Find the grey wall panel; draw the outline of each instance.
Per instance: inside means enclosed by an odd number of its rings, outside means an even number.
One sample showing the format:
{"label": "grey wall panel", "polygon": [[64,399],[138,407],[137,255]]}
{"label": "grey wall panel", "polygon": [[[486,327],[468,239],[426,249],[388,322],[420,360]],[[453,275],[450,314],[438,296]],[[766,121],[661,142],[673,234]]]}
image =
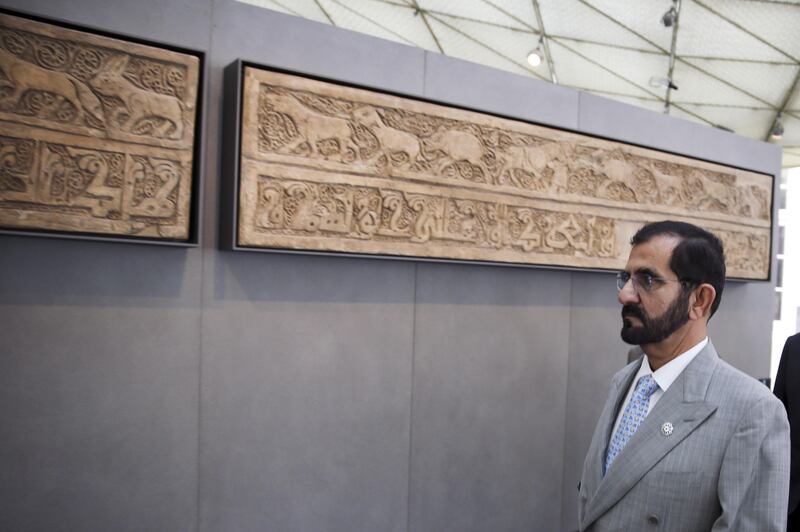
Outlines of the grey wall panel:
{"label": "grey wall panel", "polygon": [[527,78],[507,72],[490,69],[477,64],[448,57],[439,54],[428,52],[426,56],[425,75],[425,96],[432,99],[448,102],[452,104],[562,128],[576,129],[578,125],[578,92],[572,89],[556,86],[540,80]]}
{"label": "grey wall panel", "polygon": [[577,485],[580,479],[585,456],[596,423],[608,392],[611,377],[626,364],[627,351],[631,348],[620,340],[619,332],[621,327],[620,306],[617,301],[614,273],[592,273],[586,272],[573,274],[570,312],[569,377],[567,392],[565,426],[566,434],[563,459],[564,472],[562,505],[563,519],[561,530],[569,531],[577,530]]}
{"label": "grey wall panel", "polygon": [[[342,530],[405,531],[407,511],[414,264],[405,262],[250,253],[213,252],[206,255],[203,367],[201,530],[273,530],[277,531]],[[219,155],[223,68],[238,58],[402,92],[421,92],[423,52],[232,1],[215,2],[214,45],[210,58],[211,88],[208,168],[219,169]],[[207,182],[207,211],[216,212],[217,180]],[[206,225],[207,242],[214,242],[215,224]]]}
{"label": "grey wall panel", "polygon": [[199,264],[195,251],[129,245],[5,237],[0,242],[0,478],[0,530],[41,531],[191,531],[195,529],[197,465],[199,308]]}
{"label": "grey wall panel", "polygon": [[775,172],[775,162],[781,159],[781,146],[756,141],[725,131],[629,105],[586,93],[581,93],[579,108],[579,131],[690,156],[771,174]]}
{"label": "grey wall panel", "polygon": [[729,282],[723,292],[723,297],[718,311],[709,323],[709,334],[720,356],[731,364],[752,376],[759,378],[770,376],[771,340],[772,323],[775,309],[775,296],[774,287],[768,283],[751,283]]}
{"label": "grey wall panel", "polygon": [[251,254],[219,253],[216,262],[217,287],[215,301],[209,301],[204,322],[201,531],[406,531],[407,505],[414,263],[367,260]]}
{"label": "grey wall panel", "polygon": [[528,269],[422,264],[418,266],[415,345],[410,505],[410,532],[558,530],[561,507],[552,503],[560,498],[562,469],[560,458],[564,435],[563,424],[569,330],[569,273]]}

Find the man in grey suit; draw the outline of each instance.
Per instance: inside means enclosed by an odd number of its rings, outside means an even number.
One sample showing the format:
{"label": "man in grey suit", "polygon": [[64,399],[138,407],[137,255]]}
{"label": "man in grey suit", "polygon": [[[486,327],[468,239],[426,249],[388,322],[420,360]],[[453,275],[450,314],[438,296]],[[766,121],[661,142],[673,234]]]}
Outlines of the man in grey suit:
{"label": "man in grey suit", "polygon": [[721,360],[707,336],[707,323],[719,305],[725,278],[724,255],[720,239],[700,228],[683,222],[666,221],[646,225],[634,235],[627,265],[618,275],[619,301],[622,305],[622,340],[640,347],[639,357],[613,376],[610,392],[590,443],[579,489],[579,520],[581,532],[662,530],[678,532],[723,531],[785,532],[789,481],[789,426],[783,405],[760,383]]}

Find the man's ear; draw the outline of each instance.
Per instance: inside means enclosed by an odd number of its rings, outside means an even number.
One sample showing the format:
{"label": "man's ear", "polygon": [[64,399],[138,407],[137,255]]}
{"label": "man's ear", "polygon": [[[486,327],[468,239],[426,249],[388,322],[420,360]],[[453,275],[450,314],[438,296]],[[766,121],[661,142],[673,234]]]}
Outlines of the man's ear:
{"label": "man's ear", "polygon": [[713,286],[707,283],[702,283],[693,290],[690,300],[689,311],[689,319],[696,320],[710,317],[710,310],[716,296],[716,291]]}

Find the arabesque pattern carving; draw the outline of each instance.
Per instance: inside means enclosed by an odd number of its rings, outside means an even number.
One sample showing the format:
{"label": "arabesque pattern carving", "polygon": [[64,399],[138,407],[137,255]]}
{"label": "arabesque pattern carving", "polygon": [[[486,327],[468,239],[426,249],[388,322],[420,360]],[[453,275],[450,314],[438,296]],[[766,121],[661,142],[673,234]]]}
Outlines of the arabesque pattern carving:
{"label": "arabesque pattern carving", "polygon": [[[655,219],[678,218],[702,225],[720,234],[726,244],[731,276],[758,279],[768,277],[771,216],[771,177],[673,155],[487,115],[259,69],[245,67],[239,241],[242,246],[280,247],[605,268],[621,267],[627,254],[627,240],[640,224]],[[258,182],[257,190],[246,183]]]}
{"label": "arabesque pattern carving", "polygon": [[198,57],[2,14],[0,18],[0,121],[4,133],[0,140],[0,226],[21,229],[44,229],[180,240],[188,239],[199,66]]}

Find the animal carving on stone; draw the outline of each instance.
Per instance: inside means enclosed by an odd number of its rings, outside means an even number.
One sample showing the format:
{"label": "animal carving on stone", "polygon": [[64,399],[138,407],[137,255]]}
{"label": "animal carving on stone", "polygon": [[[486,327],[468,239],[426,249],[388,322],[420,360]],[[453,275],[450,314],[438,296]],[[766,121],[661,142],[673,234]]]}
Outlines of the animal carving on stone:
{"label": "animal carving on stone", "polygon": [[29,93],[44,93],[54,99],[49,108],[58,121],[65,122],[73,122],[84,112],[97,120],[102,121],[102,107],[98,98],[81,82],[67,73],[46,69],[24,60],[4,49],[0,48],[0,70],[3,74],[0,78],[0,110],[14,112]]}
{"label": "animal carving on stone", "polygon": [[753,185],[748,186],[737,190],[739,197],[739,208],[742,215],[760,219],[768,219],[769,215],[767,207],[768,193],[766,189]]}
{"label": "animal carving on stone", "polygon": [[659,202],[658,191],[654,175],[645,168],[638,166],[635,158],[619,150],[604,152],[593,160],[593,170],[606,178],[597,191],[597,196],[620,201],[632,201],[638,203],[654,204]]}
{"label": "animal carving on stone", "polygon": [[444,129],[440,128],[426,140],[427,152],[432,153],[438,151],[444,154],[440,159],[436,173],[441,174],[446,171],[449,173],[454,172],[454,165],[466,162],[471,166],[470,173],[482,170],[484,150],[480,138],[469,132],[456,129]]}
{"label": "animal carving on stone", "polygon": [[288,143],[287,148],[291,151],[295,151],[303,145],[307,144],[310,157],[326,157],[320,150],[322,142],[333,142],[336,146],[336,152],[342,160],[355,156],[358,151],[358,147],[352,139],[353,131],[351,125],[347,120],[338,117],[325,115],[310,109],[301,103],[293,95],[283,92],[269,92],[266,97],[267,105],[273,110],[286,116],[291,119],[297,131],[298,135]]}
{"label": "animal carving on stone", "polygon": [[352,114],[356,122],[368,128],[375,135],[388,161],[399,161],[407,167],[412,166],[422,151],[419,139],[415,136],[407,132],[386,125],[375,108],[369,106],[357,108]]}
{"label": "animal carving on stone", "polygon": [[[496,184],[503,184],[510,183],[517,187],[543,189],[547,188],[553,192],[560,193],[566,192],[569,173],[567,152],[560,142],[552,142],[533,146],[525,145],[511,145],[502,152],[501,166],[496,175]],[[518,173],[519,171],[531,174],[536,178],[536,183],[527,183],[519,178]]]}
{"label": "animal carving on stone", "polygon": [[123,76],[130,60],[128,55],[116,55],[105,59],[96,75],[89,80],[89,85],[103,97],[120,99],[124,105],[115,109],[110,121],[122,130],[135,135],[148,135],[158,138],[182,140],[184,131],[184,109],[180,100],[175,97],[146,90],[138,87]]}
{"label": "animal carving on stone", "polygon": [[735,182],[735,177],[731,175],[722,175],[710,172],[702,172],[693,168],[690,175],[703,183],[703,187],[705,194],[700,203],[701,207],[708,211],[719,212],[729,214],[738,214],[739,206],[739,194],[736,189]]}

